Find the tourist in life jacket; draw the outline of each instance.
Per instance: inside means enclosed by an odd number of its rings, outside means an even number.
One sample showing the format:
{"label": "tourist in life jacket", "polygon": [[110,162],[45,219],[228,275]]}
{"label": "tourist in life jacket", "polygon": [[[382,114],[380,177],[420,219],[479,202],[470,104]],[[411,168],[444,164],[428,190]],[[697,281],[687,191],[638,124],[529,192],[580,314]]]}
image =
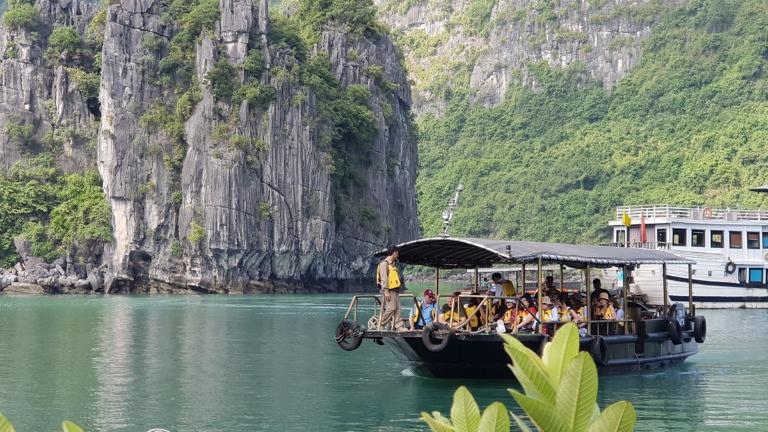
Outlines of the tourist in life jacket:
{"label": "tourist in life jacket", "polygon": [[513,333],[531,331],[533,330],[537,313],[538,313],[537,309],[534,305],[533,301],[529,294],[525,294],[520,299],[520,303],[518,313],[518,322],[513,329]]}
{"label": "tourist in life jacket", "polygon": [[505,302],[505,311],[502,318],[497,322],[501,323],[497,325],[497,331],[501,332],[502,329],[506,331],[514,331],[515,327],[518,322],[518,310],[517,305],[515,300],[511,299],[507,299]]}
{"label": "tourist in life jacket", "polygon": [[616,320],[616,312],[613,306],[610,302],[610,295],[606,292],[600,292],[596,309],[594,313],[595,320]]}
{"label": "tourist in life jacket", "polygon": [[468,303],[464,309],[467,317],[468,317],[470,329],[473,331],[477,330],[480,324],[479,314],[474,313],[478,307],[478,302],[476,298],[471,298]]}
{"label": "tourist in life jacket", "polygon": [[568,295],[562,293],[552,298],[553,302],[553,315],[556,315],[558,318],[558,322],[563,323],[572,321],[576,321],[578,318],[576,314],[568,305]]}
{"label": "tourist in life jacket", "polygon": [[464,310],[459,300],[460,291],[455,291],[452,296],[448,298],[447,303],[442,307],[440,317],[441,322],[449,325],[450,326],[454,326],[460,323],[463,317],[465,317]]}
{"label": "tourist in life jacket", "polygon": [[383,298],[380,328],[385,329],[406,330],[401,310],[400,294],[399,291],[402,285],[399,273],[395,264],[399,256],[399,251],[397,247],[393,246],[388,248],[386,258],[378,265],[376,274],[377,284]]}
{"label": "tourist in life jacket", "polygon": [[543,296],[541,300],[541,308],[537,316],[539,323],[542,327],[542,333],[549,335],[553,334],[554,327],[553,323],[559,322],[559,315],[557,309],[553,307],[553,304],[551,300],[548,296]]}
{"label": "tourist in life jacket", "polygon": [[436,320],[437,318],[437,308],[434,294],[431,289],[424,290],[424,296],[421,302],[420,302],[412,308],[409,316],[410,328],[411,330],[418,329],[423,329],[428,324]]}
{"label": "tourist in life jacket", "polygon": [[493,273],[491,278],[493,282],[495,288],[493,291],[495,296],[499,296],[512,297],[516,295],[516,290],[514,284],[506,278],[502,278],[502,275],[499,273]]}

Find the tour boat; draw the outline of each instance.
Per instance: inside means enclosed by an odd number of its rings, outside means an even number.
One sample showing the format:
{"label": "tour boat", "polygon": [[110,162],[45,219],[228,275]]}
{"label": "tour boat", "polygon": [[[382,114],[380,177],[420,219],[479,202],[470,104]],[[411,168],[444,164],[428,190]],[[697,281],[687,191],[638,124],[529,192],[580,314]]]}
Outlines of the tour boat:
{"label": "tour boat", "polygon": [[[381,297],[375,294],[354,296],[342,321],[336,329],[336,341],[342,349],[353,351],[366,339],[388,347],[403,364],[418,374],[440,378],[469,377],[512,377],[502,338],[496,331],[495,322],[473,330],[469,326],[470,318],[480,313],[482,304],[489,305],[492,301],[520,300],[514,297],[478,295],[479,279],[476,272],[473,294],[462,294],[454,304],[458,307],[473,298],[481,304],[461,322],[430,323],[421,331],[396,331],[381,322]],[[412,241],[398,245],[400,264],[434,267],[436,275],[434,291],[437,295],[437,310],[451,294],[440,293],[440,269],[477,269],[498,266],[531,266],[537,269],[537,282],[541,287],[545,264],[582,270],[584,276],[582,290],[590,298],[590,271],[619,267],[627,277],[622,286],[627,288],[631,270],[637,266],[656,265],[662,267],[661,278],[668,267],[692,267],[694,261],[663,251],[650,249],[462,238],[443,236]],[[623,320],[589,321],[584,322],[585,333],[580,339],[580,349],[591,353],[601,374],[656,368],[677,364],[698,352],[698,346],[706,338],[706,322],[703,316],[696,316],[690,290],[688,308],[681,303],[669,304],[664,300],[656,310],[628,300],[628,291],[622,287],[621,301],[625,314]],[[543,345],[557,328],[557,324],[537,325],[535,332],[511,334],[537,353],[541,353]],[[412,294],[403,294],[400,299],[416,305],[417,300]],[[538,305],[543,300],[539,292]],[[383,258],[384,251],[375,256]],[[694,286],[689,280],[689,290]]]}
{"label": "tour boat", "polygon": [[[768,308],[768,210],[721,209],[706,207],[676,207],[664,205],[616,207],[616,219],[609,222],[613,232],[614,246],[663,250],[694,262],[691,277],[696,293],[692,299],[694,305],[699,308]],[[659,265],[643,265],[634,271],[630,286],[633,292],[647,296],[648,302],[661,303],[663,294]],[[666,277],[669,285],[669,301],[688,301],[688,284],[689,276],[684,269],[670,269]]]}

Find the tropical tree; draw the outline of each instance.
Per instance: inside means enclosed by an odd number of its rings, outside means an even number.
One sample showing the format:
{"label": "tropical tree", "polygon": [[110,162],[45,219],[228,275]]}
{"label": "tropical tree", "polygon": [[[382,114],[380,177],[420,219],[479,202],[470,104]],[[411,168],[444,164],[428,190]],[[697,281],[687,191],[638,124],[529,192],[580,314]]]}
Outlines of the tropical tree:
{"label": "tropical tree", "polygon": [[[616,402],[601,412],[597,402],[598,379],[596,365],[588,352],[580,352],[578,328],[570,322],[561,328],[550,343],[546,344],[541,357],[510,335],[503,335],[506,351],[512,361],[511,369],[524,391],[508,390],[538,431],[551,432],[596,432],[609,431],[616,432],[633,431],[636,420],[636,413],[631,403],[626,401]],[[421,418],[436,432],[509,432],[511,425],[510,417],[521,431],[531,431],[524,419],[510,411],[500,402],[494,402],[481,413],[476,401],[468,390],[462,386],[455,392],[449,420],[438,412],[429,413],[421,412]]]}

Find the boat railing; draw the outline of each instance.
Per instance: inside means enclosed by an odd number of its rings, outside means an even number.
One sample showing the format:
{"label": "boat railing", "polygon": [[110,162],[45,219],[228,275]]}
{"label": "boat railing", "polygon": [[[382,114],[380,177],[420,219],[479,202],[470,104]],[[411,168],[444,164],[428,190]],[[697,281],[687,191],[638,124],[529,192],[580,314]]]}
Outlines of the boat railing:
{"label": "boat railing", "polygon": [[649,219],[653,218],[674,219],[711,220],[736,221],[768,221],[768,210],[762,209],[748,209],[714,208],[703,206],[694,206],[688,207],[664,205],[646,205],[642,206],[620,206],[616,208],[616,220],[621,221],[624,214],[628,214],[635,223],[639,223],[641,216]]}
{"label": "boat railing", "polygon": [[[375,294],[361,294],[353,296],[351,301],[344,316],[344,320],[351,319],[357,323],[360,306],[360,300],[370,300],[370,307],[371,315],[367,322],[369,330],[382,330],[382,319],[384,310],[382,306],[382,302],[381,295]],[[414,307],[420,307],[418,300],[414,294],[400,294],[401,304],[403,298],[409,298],[412,300]],[[390,329],[394,326],[390,325]]]}
{"label": "boat railing", "polygon": [[621,242],[609,242],[605,243],[600,243],[601,246],[620,247],[624,247],[646,249],[670,249],[671,243],[667,242],[627,242],[629,243]]}

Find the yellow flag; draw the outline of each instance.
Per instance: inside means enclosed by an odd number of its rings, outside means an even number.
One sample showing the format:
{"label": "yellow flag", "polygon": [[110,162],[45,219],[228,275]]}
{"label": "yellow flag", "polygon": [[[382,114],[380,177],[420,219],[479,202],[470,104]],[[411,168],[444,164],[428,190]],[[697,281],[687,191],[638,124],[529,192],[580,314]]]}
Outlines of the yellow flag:
{"label": "yellow flag", "polygon": [[632,222],[631,218],[629,214],[625,212],[622,217],[622,222],[626,227],[630,227]]}

